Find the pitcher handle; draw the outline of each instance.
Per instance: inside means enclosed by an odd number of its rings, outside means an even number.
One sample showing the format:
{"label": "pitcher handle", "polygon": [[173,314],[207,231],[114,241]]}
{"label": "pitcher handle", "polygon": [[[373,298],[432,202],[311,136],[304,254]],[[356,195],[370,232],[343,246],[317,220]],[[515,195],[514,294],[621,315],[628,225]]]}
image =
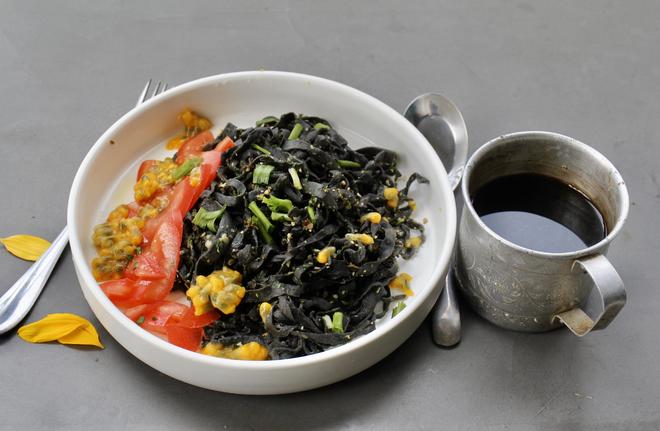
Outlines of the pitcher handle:
{"label": "pitcher handle", "polygon": [[593,283],[593,287],[584,304],[571,310],[560,313],[555,316],[576,335],[581,337],[593,330],[603,329],[611,323],[626,302],[626,294],[623,282],[614,267],[605,256],[599,254],[575,260],[573,264],[573,271],[582,271],[584,275],[590,278]]}

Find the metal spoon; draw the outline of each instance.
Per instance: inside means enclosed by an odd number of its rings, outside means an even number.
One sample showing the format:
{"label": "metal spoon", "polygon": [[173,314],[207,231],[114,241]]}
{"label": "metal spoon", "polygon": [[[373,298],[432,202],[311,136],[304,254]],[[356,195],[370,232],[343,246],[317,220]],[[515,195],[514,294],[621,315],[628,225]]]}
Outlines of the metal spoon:
{"label": "metal spoon", "polygon": [[[404,116],[424,135],[441,159],[448,172],[448,177],[451,187],[455,190],[459,184],[462,177],[467,158],[468,146],[468,138],[466,126],[463,117],[453,102],[441,95],[433,93],[429,93],[418,96],[410,103],[404,112]],[[461,327],[460,312],[456,296],[452,265],[451,263],[446,278],[445,288],[441,292],[440,297],[432,313],[432,332],[435,343],[442,346],[449,347],[458,343],[461,338]]]}

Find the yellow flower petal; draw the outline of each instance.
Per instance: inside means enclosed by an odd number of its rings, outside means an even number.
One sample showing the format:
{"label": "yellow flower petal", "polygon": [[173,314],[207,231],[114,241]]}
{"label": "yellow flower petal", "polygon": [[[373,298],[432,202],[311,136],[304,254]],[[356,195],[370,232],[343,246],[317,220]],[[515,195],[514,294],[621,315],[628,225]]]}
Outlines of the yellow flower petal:
{"label": "yellow flower petal", "polygon": [[40,343],[53,341],[57,341],[63,344],[90,345],[95,346],[100,348],[104,348],[100,342],[98,333],[92,324],[82,317],[68,313],[58,313],[46,315],[43,319],[19,328],[18,333],[19,337],[26,341],[34,343]]}
{"label": "yellow flower petal", "polygon": [[0,243],[2,243],[10,253],[20,258],[31,261],[36,261],[50,246],[52,244],[48,241],[42,238],[30,235],[15,235],[5,238],[0,238]]}

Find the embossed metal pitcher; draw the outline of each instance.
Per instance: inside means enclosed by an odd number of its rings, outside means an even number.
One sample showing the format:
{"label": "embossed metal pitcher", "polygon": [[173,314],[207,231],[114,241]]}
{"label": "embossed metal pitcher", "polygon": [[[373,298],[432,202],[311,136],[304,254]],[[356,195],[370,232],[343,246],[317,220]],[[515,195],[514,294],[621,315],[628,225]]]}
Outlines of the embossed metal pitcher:
{"label": "embossed metal pitcher", "polygon": [[[465,298],[476,312],[496,325],[513,330],[535,332],[550,330],[564,324],[579,337],[592,330],[605,328],[625,304],[626,298],[623,282],[605,255],[611,242],[621,230],[628,212],[629,200],[625,184],[615,167],[601,154],[592,148],[572,138],[550,132],[521,132],[502,136],[492,140],[476,151],[467,163],[462,188],[465,203],[459,228],[455,274]],[[550,253],[524,248],[499,236],[481,220],[471,203],[476,189],[499,177],[523,173],[530,173],[550,176],[571,185],[588,197],[601,212],[609,233],[600,242],[578,251],[565,253]]]}

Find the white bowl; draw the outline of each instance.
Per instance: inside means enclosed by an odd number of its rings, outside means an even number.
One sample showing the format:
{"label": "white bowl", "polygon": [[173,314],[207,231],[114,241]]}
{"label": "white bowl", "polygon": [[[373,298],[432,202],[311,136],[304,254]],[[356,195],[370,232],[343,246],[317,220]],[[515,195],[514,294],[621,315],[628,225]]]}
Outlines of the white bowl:
{"label": "white bowl", "polygon": [[[111,335],[132,354],[150,366],[176,379],[208,389],[245,394],[279,394],[311,389],[338,381],[360,372],[388,355],[413,333],[430,311],[440,292],[454,243],[456,222],[454,197],[441,162],[423,136],[402,116],[380,101],[355,89],[326,79],[293,73],[256,71],[226,74],[204,78],[176,87],[130,111],[109,128],[96,142],[83,161],[74,179],[68,205],[68,220],[71,250],[77,274],[84,296],[98,319]],[[292,111],[327,118],[355,149],[367,145],[375,145],[397,151],[400,157],[400,170],[406,176],[416,171],[430,179],[430,185],[415,185],[412,193],[419,206],[413,217],[419,220],[426,219],[427,240],[413,259],[400,262],[401,269],[413,275],[412,285],[415,295],[408,299],[406,308],[393,319],[387,316],[379,321],[375,330],[346,344],[321,353],[299,358],[259,362],[231,360],[207,356],[182,349],[144,330],[123,315],[104,294],[92,275],[89,264],[95,253],[91,240],[93,226],[103,221],[109,210],[118,203],[130,201],[130,186],[140,160],[165,154],[163,142],[177,131],[176,115],[186,107],[201,111],[213,121],[215,134],[229,121],[242,127],[250,126],[261,117]]]}

